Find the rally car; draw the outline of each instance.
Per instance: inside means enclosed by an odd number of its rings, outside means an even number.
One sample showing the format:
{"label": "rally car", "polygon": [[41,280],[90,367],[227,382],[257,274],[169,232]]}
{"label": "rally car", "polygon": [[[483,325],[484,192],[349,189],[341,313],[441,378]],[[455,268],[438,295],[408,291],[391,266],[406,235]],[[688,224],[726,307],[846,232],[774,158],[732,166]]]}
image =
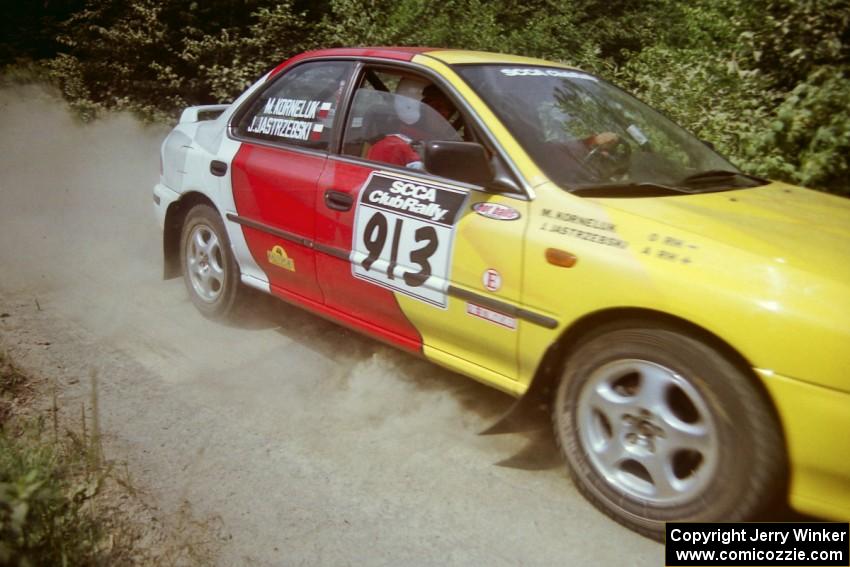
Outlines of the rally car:
{"label": "rally car", "polygon": [[295,56],[271,71],[230,105],[189,107],[161,146],[162,175],[154,190],[155,209],[163,229],[165,277],[183,276],[192,302],[209,318],[227,316],[243,286],[255,287],[515,396],[548,395],[555,435],[576,485],[598,508],[636,531],[661,539],[665,521],[715,521],[753,518],[785,495],[798,510],[824,517],[850,519],[850,350],[850,200],[749,176],[668,119],[597,76],[556,63],[501,54],[419,48],[328,49]]}

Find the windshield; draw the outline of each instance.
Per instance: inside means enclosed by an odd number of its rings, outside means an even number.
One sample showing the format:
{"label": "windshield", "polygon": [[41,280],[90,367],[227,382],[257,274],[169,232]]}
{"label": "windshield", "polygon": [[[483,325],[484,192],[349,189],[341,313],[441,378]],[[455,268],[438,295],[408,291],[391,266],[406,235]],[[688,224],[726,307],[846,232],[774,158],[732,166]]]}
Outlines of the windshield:
{"label": "windshield", "polygon": [[600,186],[645,187],[649,184],[672,191],[687,188],[687,193],[761,184],[753,178],[743,175],[730,163],[702,142],[662,115],[623,91],[586,73],[554,67],[497,65],[458,65],[455,69],[489,105],[531,157],[551,180],[570,191]]}

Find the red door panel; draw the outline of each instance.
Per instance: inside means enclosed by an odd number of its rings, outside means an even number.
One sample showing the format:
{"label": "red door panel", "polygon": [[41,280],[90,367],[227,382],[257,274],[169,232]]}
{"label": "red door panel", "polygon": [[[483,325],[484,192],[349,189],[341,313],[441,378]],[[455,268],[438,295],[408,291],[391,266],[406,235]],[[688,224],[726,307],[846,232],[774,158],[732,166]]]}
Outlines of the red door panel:
{"label": "red door panel", "polygon": [[[316,215],[315,211],[317,183],[327,157],[283,149],[243,143],[232,163],[232,186],[237,213],[241,218],[286,233],[292,237],[312,240],[315,232]],[[256,262],[266,272],[273,291],[282,289],[321,303],[323,298],[316,276],[316,257],[313,249],[261,228],[242,226],[248,246]]]}
{"label": "red door panel", "polygon": [[374,168],[332,159],[328,161],[319,183],[316,205],[316,242],[318,247],[326,246],[341,252],[340,257],[319,253],[316,258],[318,278],[325,298],[326,305],[360,319],[366,320],[392,334],[395,338],[394,342],[399,346],[412,350],[420,351],[422,342],[420,334],[404,315],[399,306],[392,291],[353,277],[351,265],[347,257],[351,251],[355,206],[347,211],[337,211],[330,208],[324,203],[324,192],[329,189],[345,193],[352,197],[352,203],[356,203],[359,191]]}

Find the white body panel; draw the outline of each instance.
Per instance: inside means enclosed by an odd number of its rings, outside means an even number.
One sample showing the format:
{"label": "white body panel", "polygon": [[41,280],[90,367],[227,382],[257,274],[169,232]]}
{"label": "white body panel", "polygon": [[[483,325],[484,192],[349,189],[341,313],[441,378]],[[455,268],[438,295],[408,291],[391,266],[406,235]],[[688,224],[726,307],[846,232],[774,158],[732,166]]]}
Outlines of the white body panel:
{"label": "white body panel", "polygon": [[[179,123],[164,141],[161,148],[163,171],[160,181],[154,188],[154,195],[159,198],[159,203],[155,205],[157,219],[163,228],[168,207],[188,192],[198,192],[208,197],[220,212],[230,240],[232,251],[240,268],[243,283],[266,292],[270,291],[268,279],[265,273],[255,262],[246,243],[241,225],[227,219],[227,214],[236,214],[229,168],[242,143],[227,136],[227,125],[233,113],[247,98],[268,79],[265,75],[230,105],[219,105],[191,107],[184,110]],[[221,177],[211,174],[210,164],[213,159],[226,164],[228,173]],[[204,112],[223,111],[215,120],[197,122],[198,116]]]}

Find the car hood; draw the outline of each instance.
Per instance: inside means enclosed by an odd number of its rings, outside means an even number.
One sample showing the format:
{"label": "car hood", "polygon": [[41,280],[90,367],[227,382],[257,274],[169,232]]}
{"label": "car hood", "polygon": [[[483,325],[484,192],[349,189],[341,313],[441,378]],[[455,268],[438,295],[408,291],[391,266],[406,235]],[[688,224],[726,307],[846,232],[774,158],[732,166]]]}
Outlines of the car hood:
{"label": "car hood", "polygon": [[772,183],[762,187],[704,194],[642,199],[605,199],[603,205],[646,218],[720,242],[726,245],[768,258],[798,269],[850,285],[850,199],[780,183]]}

